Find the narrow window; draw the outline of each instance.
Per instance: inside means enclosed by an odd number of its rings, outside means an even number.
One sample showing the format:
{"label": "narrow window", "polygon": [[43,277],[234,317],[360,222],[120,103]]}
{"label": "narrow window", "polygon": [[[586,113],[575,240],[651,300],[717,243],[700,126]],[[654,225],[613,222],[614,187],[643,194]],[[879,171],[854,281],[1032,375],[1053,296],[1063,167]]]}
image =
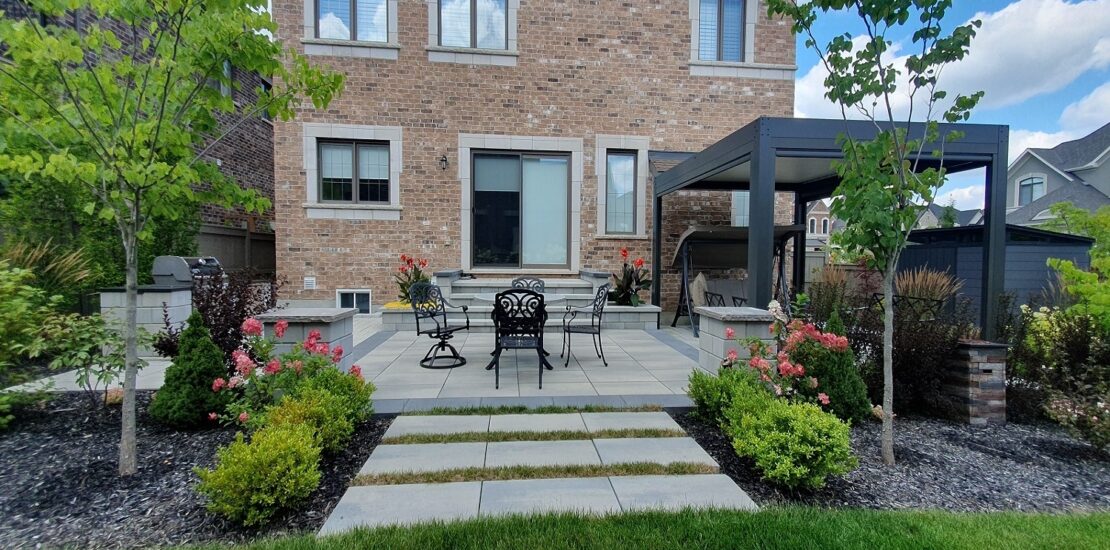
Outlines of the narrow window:
{"label": "narrow window", "polygon": [[359,314],[370,314],[371,291],[368,289],[358,289],[352,290],[342,289],[337,291],[337,307],[344,308],[357,308]]}
{"label": "narrow window", "polygon": [[440,45],[450,47],[493,49],[507,49],[507,37],[508,21],[506,0],[439,0]]}
{"label": "narrow window", "polygon": [[350,40],[373,42],[386,42],[388,38],[387,29],[388,21],[387,0],[317,0],[317,37],[327,39]]}
{"label": "narrow window", "polygon": [[809,218],[809,233],[811,233],[815,234],[816,232],[816,218]]}
{"label": "narrow window", "polygon": [[700,0],[699,9],[699,59],[706,61],[722,61],[739,62],[743,60],[743,22],[744,0]]}
{"label": "narrow window", "polygon": [[220,91],[223,96],[230,97],[232,93],[231,80],[232,82],[232,65],[230,60],[224,60],[222,67],[222,79],[220,82]]}
{"label": "narrow window", "polygon": [[1023,206],[1037,200],[1045,194],[1044,178],[1040,177],[1030,177],[1024,179],[1019,182],[1019,201],[1018,206]]}
{"label": "narrow window", "polygon": [[750,222],[749,205],[749,191],[734,191],[732,194],[732,225],[736,227],[748,227]]}
{"label": "narrow window", "polygon": [[829,232],[829,219],[827,218],[823,218],[822,221],[822,234],[828,234]]}
{"label": "narrow window", "polygon": [[324,202],[389,203],[389,149],[387,144],[367,142],[324,141],[319,143],[318,166],[320,182],[320,200]]}
{"label": "narrow window", "polygon": [[635,216],[636,202],[636,172],[637,154],[632,152],[609,151],[607,155],[606,164],[606,194],[605,233],[610,234],[634,234],[636,230]]}

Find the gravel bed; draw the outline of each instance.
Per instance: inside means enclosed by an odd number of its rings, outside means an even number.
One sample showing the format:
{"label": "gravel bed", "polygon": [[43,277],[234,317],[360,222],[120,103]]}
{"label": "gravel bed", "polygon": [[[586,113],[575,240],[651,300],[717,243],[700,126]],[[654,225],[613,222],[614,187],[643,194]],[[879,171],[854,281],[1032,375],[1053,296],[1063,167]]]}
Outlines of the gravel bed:
{"label": "gravel bed", "polygon": [[910,417],[895,420],[895,467],[883,466],[880,456],[880,423],[870,422],[852,428],[852,446],[861,466],[842,478],[831,478],[825,488],[814,491],[788,491],[761,480],[752,460],[739,458],[721,429],[691,413],[672,413],[678,423],[720,463],[722,472],[734,479],[758,504],[796,504],[891,509],[941,509],[953,511],[1070,511],[1110,509],[1110,456],[1072,438],[1055,426],[1008,423],[1002,426],[976,427],[928,418]]}
{"label": "gravel bed", "polygon": [[239,542],[263,537],[317,530],[388,427],[393,418],[375,418],[358,426],[345,452],[321,460],[322,483],[305,504],[280,516],[262,529],[246,529],[205,512],[203,499],[193,491],[197,479],[192,470],[194,466],[211,467],[217,447],[234,440],[234,430],[221,428],[191,432],[172,431],[155,424],[146,413],[152,392],[139,392],[138,438],[140,472],[125,479],[117,475],[119,408],[93,408],[81,393],[62,393],[41,409],[24,415],[5,432],[0,432],[0,528],[0,548],[22,548],[70,546],[84,548],[140,548],[207,541]]}

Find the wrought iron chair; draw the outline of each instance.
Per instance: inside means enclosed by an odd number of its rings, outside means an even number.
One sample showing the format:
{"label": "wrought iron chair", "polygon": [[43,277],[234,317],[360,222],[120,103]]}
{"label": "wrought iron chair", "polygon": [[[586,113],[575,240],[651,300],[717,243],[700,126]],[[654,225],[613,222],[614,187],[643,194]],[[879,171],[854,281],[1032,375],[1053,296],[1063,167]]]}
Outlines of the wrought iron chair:
{"label": "wrought iron chair", "polygon": [[[409,289],[409,298],[416,320],[417,335],[427,335],[438,342],[431,347],[420,363],[422,367],[432,369],[446,369],[458,367],[466,364],[466,359],[460,355],[457,349],[449,343],[456,332],[470,329],[470,323],[467,306],[453,306],[442,295],[440,287],[426,282],[419,282],[411,285]],[[447,320],[447,308],[461,310],[466,321],[464,325],[451,326]],[[436,364],[441,360],[450,360],[445,364]],[[440,354],[446,350],[449,354]]]}
{"label": "wrought iron chair", "polygon": [[534,292],[543,293],[545,292],[545,281],[542,279],[534,277],[519,277],[512,280],[511,285],[512,288],[522,288],[534,291]]}
{"label": "wrought iron chair", "polygon": [[[569,305],[563,319],[563,344],[560,355],[562,358],[564,348],[566,352],[565,367],[569,366],[570,354],[570,334],[574,333],[585,334],[590,334],[595,348],[595,353],[603,360],[603,365],[608,366],[604,354],[601,338],[602,318],[611,284],[607,283],[598,288],[594,299],[590,305],[576,308]],[[586,313],[590,313],[590,324],[578,323],[573,323],[579,313]]]}
{"label": "wrought iron chair", "polygon": [[552,368],[544,356],[543,343],[543,330],[548,317],[543,295],[528,289],[514,288],[497,294],[494,303],[493,318],[495,330],[495,347],[492,360],[485,370],[495,370],[495,388],[499,388],[499,365],[502,352],[507,349],[531,349],[536,351],[539,364],[539,388],[542,389],[542,377],[544,369]]}
{"label": "wrought iron chair", "polygon": [[705,292],[706,305],[709,307],[726,307],[726,303],[722,294],[714,292]]}
{"label": "wrought iron chair", "polygon": [[747,300],[746,298],[742,298],[734,296],[733,295],[732,300],[734,307],[743,307]]}

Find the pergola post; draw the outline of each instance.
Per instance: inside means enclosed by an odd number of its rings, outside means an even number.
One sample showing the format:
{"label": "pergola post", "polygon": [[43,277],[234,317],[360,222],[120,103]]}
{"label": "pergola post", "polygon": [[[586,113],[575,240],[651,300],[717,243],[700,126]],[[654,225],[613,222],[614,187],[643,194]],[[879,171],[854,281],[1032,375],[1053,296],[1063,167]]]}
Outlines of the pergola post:
{"label": "pergola post", "polygon": [[748,285],[750,298],[749,305],[758,308],[766,308],[772,297],[773,278],[775,193],[775,151],[766,141],[765,130],[761,125],[751,157],[749,201]]}
{"label": "pergola post", "polygon": [[661,306],[661,288],[662,284],[661,277],[661,243],[663,232],[663,198],[655,195],[653,203],[652,230],[653,235],[651,249],[651,271],[652,275],[651,304],[657,306]]}
{"label": "pergola post", "polygon": [[1005,250],[1006,246],[1005,227],[1007,187],[1006,183],[1008,155],[1008,126],[998,127],[997,147],[986,169],[985,188],[982,287],[980,310],[983,335],[986,340],[993,340],[998,337],[996,329],[998,298],[1005,290]]}
{"label": "pergola post", "polygon": [[[808,233],[803,232],[802,234],[794,238],[795,246],[793,253],[792,276],[792,292],[795,294],[803,292],[804,288],[806,272],[806,243]],[[794,193],[794,207],[793,224],[797,225],[801,224],[808,228],[805,219],[808,202],[808,198],[800,193]]]}

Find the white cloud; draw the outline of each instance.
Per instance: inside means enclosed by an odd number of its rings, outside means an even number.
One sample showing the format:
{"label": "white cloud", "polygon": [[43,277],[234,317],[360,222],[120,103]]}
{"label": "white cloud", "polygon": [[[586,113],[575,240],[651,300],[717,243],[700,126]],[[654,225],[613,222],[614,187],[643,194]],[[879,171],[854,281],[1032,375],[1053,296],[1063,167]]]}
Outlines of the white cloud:
{"label": "white cloud", "polygon": [[333,13],[329,12],[319,19],[319,35],[322,38],[337,39],[350,39],[350,30],[346,23]]}
{"label": "white cloud", "polygon": [[1097,88],[1083,98],[1067,107],[1060,116],[1060,127],[1084,135],[1100,127],[1110,121],[1110,81]]}
{"label": "white cloud", "polygon": [[984,203],[984,189],[981,184],[944,191],[937,196],[934,203],[945,207],[950,202],[954,202],[956,208],[960,210],[977,209],[982,208]]}

